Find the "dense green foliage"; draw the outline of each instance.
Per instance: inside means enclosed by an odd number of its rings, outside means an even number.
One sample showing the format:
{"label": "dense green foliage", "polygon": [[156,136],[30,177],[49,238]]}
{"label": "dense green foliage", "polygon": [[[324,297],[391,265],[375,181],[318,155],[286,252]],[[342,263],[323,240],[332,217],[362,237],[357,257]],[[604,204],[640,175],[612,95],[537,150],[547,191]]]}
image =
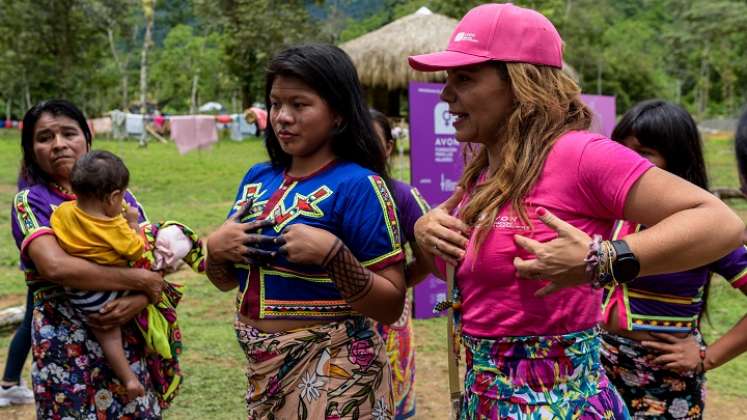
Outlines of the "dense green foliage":
{"label": "dense green foliage", "polygon": [[[187,112],[195,106],[215,99],[233,110],[263,99],[263,69],[271,55],[284,45],[304,41],[341,42],[352,39],[425,6],[436,12],[458,18],[481,0],[299,0],[281,2],[268,0],[159,0],[154,3],[153,44],[149,49],[144,67],[141,59],[146,23],[144,0],[0,0],[0,114],[19,118],[30,104],[45,98],[66,97],[81,105],[89,114],[97,115],[113,108],[139,107],[141,68],[146,67],[146,101],[170,112]],[[735,115],[747,99],[747,0],[514,0],[517,4],[535,8],[550,17],[565,40],[566,60],[578,71],[585,92],[616,95],[620,111],[640,100],[657,96],[683,104],[698,118]]]}
{"label": "dense green foliage", "polygon": [[[618,96],[618,109],[624,110],[641,100],[656,97],[663,98],[683,104],[697,117],[735,115],[747,98],[747,57],[743,53],[747,46],[747,0],[513,0],[515,4],[539,10],[555,24],[565,42],[565,59],[578,72],[584,92]],[[395,18],[411,13],[421,6],[458,19],[473,7],[487,1],[467,0],[386,0],[390,7],[352,24],[342,34],[344,39],[351,39]]]}

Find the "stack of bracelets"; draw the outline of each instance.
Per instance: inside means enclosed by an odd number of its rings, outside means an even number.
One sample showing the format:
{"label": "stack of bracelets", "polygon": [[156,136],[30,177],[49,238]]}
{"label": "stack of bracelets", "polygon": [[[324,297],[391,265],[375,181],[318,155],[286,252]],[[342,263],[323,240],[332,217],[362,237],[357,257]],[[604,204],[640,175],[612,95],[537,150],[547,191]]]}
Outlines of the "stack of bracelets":
{"label": "stack of bracelets", "polygon": [[599,235],[594,235],[593,239],[589,246],[589,252],[585,258],[587,278],[595,289],[601,288],[616,282],[613,272],[612,264],[616,257],[616,253],[610,241],[605,240]]}

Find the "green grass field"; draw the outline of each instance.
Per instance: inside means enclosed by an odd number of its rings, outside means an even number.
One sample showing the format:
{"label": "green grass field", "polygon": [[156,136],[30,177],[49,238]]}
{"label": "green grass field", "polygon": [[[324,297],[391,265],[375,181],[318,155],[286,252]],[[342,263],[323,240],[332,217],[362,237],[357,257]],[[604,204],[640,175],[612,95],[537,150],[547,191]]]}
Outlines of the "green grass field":
{"label": "green grass field", "polygon": [[[246,170],[253,164],[264,159],[266,155],[259,139],[240,143],[222,141],[211,150],[180,156],[173,144],[152,144],[146,149],[137,149],[137,142],[97,141],[94,147],[112,151],[122,157],[128,165],[132,174],[131,189],[146,209],[152,221],[167,218],[185,222],[201,234],[207,233],[221,223],[233,200],[235,189]],[[173,278],[186,284],[188,288],[179,311],[184,339],[183,367],[186,379],[172,409],[167,412],[167,419],[245,419],[243,400],[246,385],[243,370],[245,362],[234,337],[232,326],[232,294],[219,293],[204,277],[181,271]],[[418,418],[445,419],[447,387],[444,319],[416,321],[418,381]],[[18,253],[10,234],[8,216],[0,218],[0,308],[23,303],[25,290],[21,274],[17,271]],[[715,279],[709,307],[711,323],[706,326],[706,336],[710,340],[723,333],[747,311],[747,300],[732,290],[720,279]],[[747,356],[742,356],[724,367],[709,373],[709,390],[726,402],[738,402],[747,396]],[[15,192],[16,175],[20,158],[19,134],[0,130],[0,205],[9,212],[11,200]],[[730,139],[720,138],[706,141],[707,158],[714,186],[737,186],[737,177]],[[6,332],[0,335],[0,364],[4,365],[10,335]],[[29,418],[31,411],[18,412],[0,408],[0,417]],[[747,206],[744,202],[733,203],[744,219],[747,215]],[[28,369],[23,373],[28,379]]]}

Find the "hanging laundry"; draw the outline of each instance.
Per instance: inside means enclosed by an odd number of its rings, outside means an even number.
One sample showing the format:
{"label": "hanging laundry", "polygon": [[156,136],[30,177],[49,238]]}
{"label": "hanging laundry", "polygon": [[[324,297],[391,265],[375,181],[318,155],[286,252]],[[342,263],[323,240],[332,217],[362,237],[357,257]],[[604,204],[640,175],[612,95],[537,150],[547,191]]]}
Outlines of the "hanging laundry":
{"label": "hanging laundry", "polygon": [[94,134],[101,134],[112,133],[113,126],[112,117],[105,117],[95,118],[89,121],[93,129]]}
{"label": "hanging laundry", "polygon": [[170,117],[171,133],[171,137],[174,141],[180,154],[185,154],[194,149],[200,149],[207,148],[218,141],[218,136],[216,124],[214,116],[199,115],[192,115],[188,116],[174,116]]}
{"label": "hanging laundry", "polygon": [[132,114],[128,113],[126,116],[126,131],[128,136],[135,137],[139,137],[143,136],[144,132],[144,120],[142,114]]}
{"label": "hanging laundry", "polygon": [[231,116],[230,115],[222,114],[215,117],[215,118],[218,123],[226,124],[230,124],[233,121]]}
{"label": "hanging laundry", "polygon": [[236,141],[243,141],[244,137],[241,132],[241,128],[240,119],[244,119],[242,114],[231,114],[232,121],[229,126],[230,132],[230,136],[231,140]]}
{"label": "hanging laundry", "polygon": [[126,113],[118,110],[115,110],[110,113],[112,122],[112,134],[115,139],[122,139],[126,137]]}

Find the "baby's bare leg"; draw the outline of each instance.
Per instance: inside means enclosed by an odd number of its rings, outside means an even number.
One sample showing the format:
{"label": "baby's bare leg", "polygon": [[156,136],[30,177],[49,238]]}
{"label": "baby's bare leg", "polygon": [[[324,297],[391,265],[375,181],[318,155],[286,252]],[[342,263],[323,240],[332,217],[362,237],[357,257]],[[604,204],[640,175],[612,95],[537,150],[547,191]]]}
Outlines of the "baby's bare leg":
{"label": "baby's bare leg", "polygon": [[102,348],[104,355],[117,376],[123,383],[127,391],[128,397],[131,400],[144,395],[144,387],[130,368],[130,366],[124,352],[121,329],[118,326],[107,330],[92,328],[93,332]]}

